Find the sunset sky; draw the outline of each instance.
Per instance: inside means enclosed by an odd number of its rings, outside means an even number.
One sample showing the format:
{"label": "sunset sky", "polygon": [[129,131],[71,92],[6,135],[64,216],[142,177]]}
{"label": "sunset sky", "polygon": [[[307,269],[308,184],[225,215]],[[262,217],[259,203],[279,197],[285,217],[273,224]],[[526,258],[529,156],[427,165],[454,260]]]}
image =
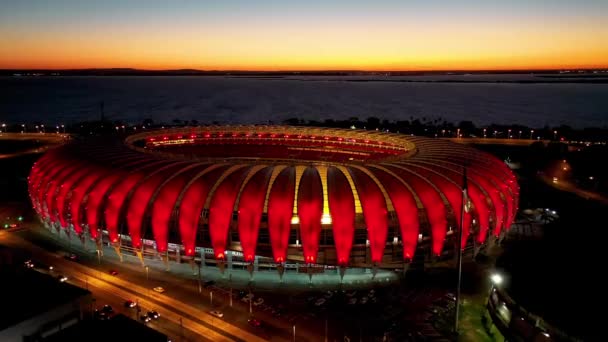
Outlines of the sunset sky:
{"label": "sunset sky", "polygon": [[277,1],[247,0],[200,1],[114,0],[93,1],[79,0],[0,0],[0,69],[19,68],[103,68],[126,67],[145,69],[173,69],[182,68],[234,70],[326,70],[331,69],[398,70],[499,69],[608,67],[608,0],[468,0],[462,1],[414,0],[333,0]]}

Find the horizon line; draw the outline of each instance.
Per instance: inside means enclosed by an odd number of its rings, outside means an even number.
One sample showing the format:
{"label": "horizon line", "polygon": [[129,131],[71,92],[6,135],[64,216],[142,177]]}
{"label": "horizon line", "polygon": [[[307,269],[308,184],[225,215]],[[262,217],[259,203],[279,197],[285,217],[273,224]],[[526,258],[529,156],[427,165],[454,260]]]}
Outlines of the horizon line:
{"label": "horizon line", "polygon": [[608,65],[604,66],[592,67],[589,66],[557,68],[552,67],[542,68],[515,68],[511,69],[507,68],[468,69],[330,69],[280,69],[276,70],[266,69],[208,69],[186,68],[174,68],[158,69],[125,67],[99,67],[77,68],[0,68],[0,71],[83,71],[106,70],[124,70],[154,72],[181,71],[212,72],[244,72],[267,73],[291,73],[338,72],[355,72],[378,73],[411,73],[432,72],[436,73],[445,72],[518,72],[545,71],[568,71],[573,70],[582,71],[584,70],[589,71],[608,70]]}

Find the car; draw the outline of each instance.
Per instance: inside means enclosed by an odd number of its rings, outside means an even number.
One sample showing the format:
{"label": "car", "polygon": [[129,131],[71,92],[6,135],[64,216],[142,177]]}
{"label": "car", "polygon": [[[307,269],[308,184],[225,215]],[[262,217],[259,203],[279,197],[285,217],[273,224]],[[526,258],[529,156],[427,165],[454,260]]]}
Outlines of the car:
{"label": "car", "polygon": [[118,275],[118,272],[115,270],[111,270],[110,269],[109,274],[114,276]]}
{"label": "car", "polygon": [[101,310],[95,310],[94,315],[95,318],[99,320],[108,320],[109,318],[109,314]]}
{"label": "car", "polygon": [[361,298],[359,302],[361,303],[359,304],[366,304],[368,301],[368,297],[365,296]]}
{"label": "car", "polygon": [[68,279],[68,277],[64,275],[60,275],[56,278],[61,282],[66,282]]}
{"label": "car", "polygon": [[205,281],[203,287],[206,288],[211,287],[211,286],[215,285],[215,281],[211,280],[207,281]]}
{"label": "car", "polygon": [[357,293],[357,291],[351,291],[347,293],[346,294],[347,297],[352,297],[356,295]]}
{"label": "car", "polygon": [[444,295],[444,299],[445,298],[452,301],[456,301],[456,296],[452,293],[447,293]]}
{"label": "car", "polygon": [[253,301],[253,305],[256,306],[258,306],[264,303],[264,299],[260,297],[257,298],[257,299]]}
{"label": "car", "polygon": [[29,260],[24,263],[25,267],[29,268],[33,268],[34,266],[33,262],[30,260]]}
{"label": "car", "polygon": [[348,300],[348,304],[351,305],[355,305],[357,303],[357,299],[356,297],[352,297]]}
{"label": "car", "polygon": [[158,312],[154,311],[148,311],[147,313],[148,317],[152,318],[153,319],[158,319],[160,318],[160,314]]}
{"label": "car", "polygon": [[108,306],[107,304],[102,307],[101,311],[104,312],[108,314],[110,314],[114,312],[113,308],[109,305]]}
{"label": "car", "polygon": [[128,308],[133,308],[137,306],[137,302],[135,302],[131,300],[127,300],[126,302],[125,300],[124,306]]}
{"label": "car", "polygon": [[251,326],[256,327],[260,327],[261,325],[261,321],[258,321],[260,320],[254,318],[250,318],[249,320],[248,318],[248,322]]}
{"label": "car", "polygon": [[166,290],[162,287],[158,286],[159,287],[155,287],[152,289],[156,292],[160,293],[164,293],[165,291]]}
{"label": "car", "polygon": [[144,322],[145,323],[150,322],[151,320],[151,318],[149,316],[145,315],[141,315],[140,318],[140,320]]}
{"label": "car", "polygon": [[221,318],[225,315],[220,311],[216,310],[212,310],[211,312],[210,310],[210,314],[217,317]]}
{"label": "car", "polygon": [[333,294],[333,292],[331,291],[327,291],[324,295],[325,298],[328,299],[332,298]]}
{"label": "car", "polygon": [[326,301],[326,299],[324,298],[320,298],[316,300],[315,305],[316,306],[322,306]]}
{"label": "car", "polygon": [[66,255],[65,258],[72,261],[76,261],[78,260],[78,256],[77,255],[73,253],[70,253]]}

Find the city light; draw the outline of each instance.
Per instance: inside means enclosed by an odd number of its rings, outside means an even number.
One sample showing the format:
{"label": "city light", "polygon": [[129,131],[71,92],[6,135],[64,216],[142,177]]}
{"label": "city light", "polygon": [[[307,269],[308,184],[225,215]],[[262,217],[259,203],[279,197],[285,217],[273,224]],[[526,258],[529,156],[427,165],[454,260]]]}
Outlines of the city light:
{"label": "city light", "polygon": [[299,216],[298,218],[297,214],[294,214],[291,220],[291,224],[298,224],[300,223]]}
{"label": "city light", "polygon": [[494,285],[499,285],[503,282],[503,278],[500,274],[496,273],[492,275],[491,276],[490,278]]}

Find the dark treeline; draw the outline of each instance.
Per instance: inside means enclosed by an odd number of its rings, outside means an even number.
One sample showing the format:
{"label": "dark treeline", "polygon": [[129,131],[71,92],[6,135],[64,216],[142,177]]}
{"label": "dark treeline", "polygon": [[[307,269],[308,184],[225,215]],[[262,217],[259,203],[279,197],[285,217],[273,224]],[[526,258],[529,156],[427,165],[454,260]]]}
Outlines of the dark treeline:
{"label": "dark treeline", "polygon": [[521,125],[492,124],[484,126],[478,126],[471,121],[461,121],[456,124],[439,118],[429,119],[425,117],[417,118],[410,116],[408,120],[399,120],[395,121],[373,117],[362,120],[356,117],[352,117],[346,120],[339,120],[327,119],[323,121],[307,120],[296,118],[287,119],[282,123],[288,125],[345,128],[353,128],[371,130],[379,130],[405,134],[413,134],[418,136],[437,137],[460,137],[530,139],[569,141],[605,141],[608,137],[608,128],[593,128],[575,129],[566,125],[551,127],[547,126],[539,128],[533,128]]}
{"label": "dark treeline", "polygon": [[[264,124],[281,124],[285,125],[342,128],[349,128],[385,131],[403,134],[432,137],[494,138],[501,139],[527,139],[561,141],[605,142],[608,138],[608,127],[595,127],[576,129],[566,125],[551,127],[547,126],[534,128],[515,124],[511,125],[493,124],[481,126],[467,120],[456,123],[446,121],[440,117],[436,118],[416,118],[411,116],[405,120],[389,120],[376,117],[369,117],[365,119],[354,117],[344,120],[327,119],[322,121],[291,118],[278,123],[270,120]],[[5,124],[1,129],[6,132],[20,132],[69,133],[86,135],[95,134],[120,133],[132,133],[140,129],[146,129],[168,127],[179,127],[223,124],[219,122],[200,122],[196,120],[187,120],[175,119],[169,122],[155,122],[151,119],[145,119],[139,124],[131,124],[118,120],[114,121],[108,120],[91,121],[76,123],[68,125],[45,125],[39,122],[24,124]]]}

